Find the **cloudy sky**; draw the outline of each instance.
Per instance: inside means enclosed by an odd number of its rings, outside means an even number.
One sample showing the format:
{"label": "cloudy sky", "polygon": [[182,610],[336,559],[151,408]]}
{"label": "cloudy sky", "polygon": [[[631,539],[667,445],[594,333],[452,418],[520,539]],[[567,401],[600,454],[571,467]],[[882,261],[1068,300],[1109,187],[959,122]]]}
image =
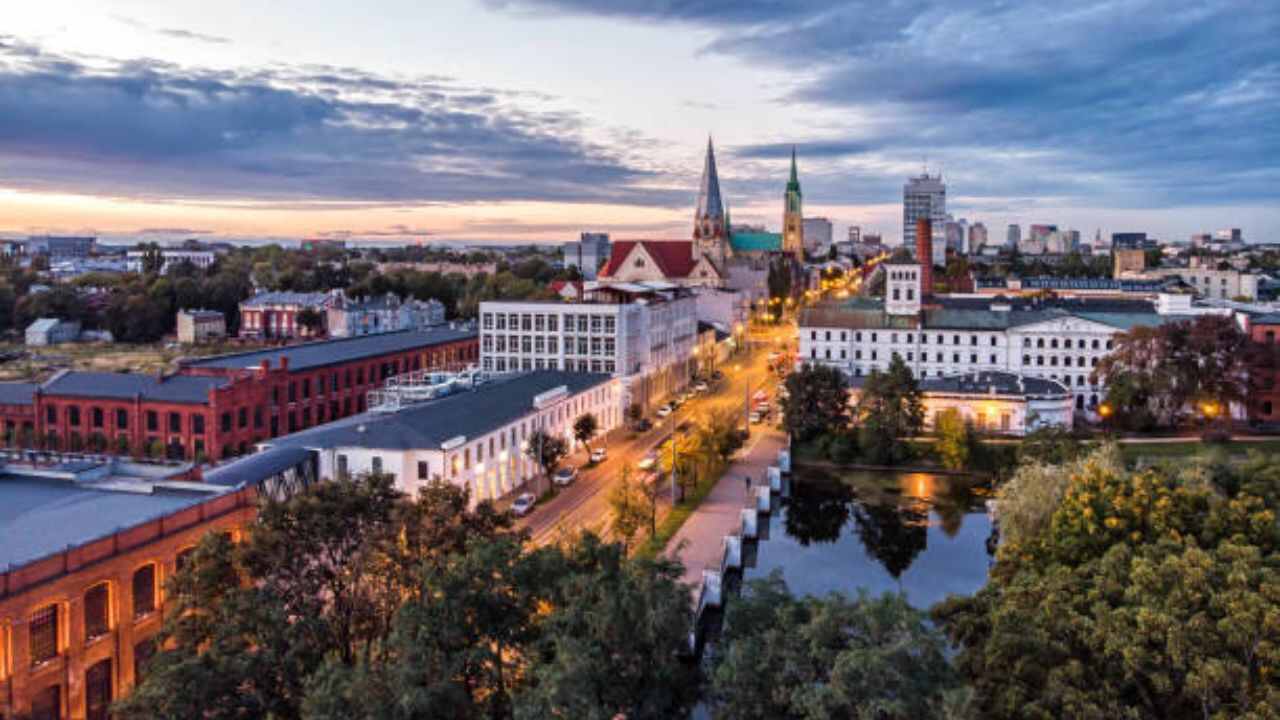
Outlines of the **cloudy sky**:
{"label": "cloudy sky", "polygon": [[280,238],[326,235],[361,238],[518,241],[571,239],[581,230],[611,230],[616,237],[686,237],[706,137],[716,138],[723,186],[736,220],[778,225],[789,147],[798,145],[807,213],[881,232],[893,240],[901,233],[901,183],[925,166],[947,178],[950,210],[1003,234],[1006,223],[1049,222],[1092,233],[1139,229],[1173,239],[1225,227],[1242,227],[1249,239],[1280,241],[1280,3],[1224,0],[993,1],[831,0],[296,0],[204,2],[196,0],[41,0],[6,9],[0,27],[0,235],[89,230],[106,236]]}

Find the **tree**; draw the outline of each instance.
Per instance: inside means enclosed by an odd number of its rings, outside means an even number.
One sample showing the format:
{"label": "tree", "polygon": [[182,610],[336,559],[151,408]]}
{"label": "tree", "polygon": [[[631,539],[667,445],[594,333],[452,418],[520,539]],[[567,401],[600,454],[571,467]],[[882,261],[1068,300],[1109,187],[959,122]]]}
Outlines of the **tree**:
{"label": "tree", "polygon": [[590,440],[596,436],[598,429],[598,421],[594,414],[586,413],[577,417],[574,422],[573,431],[575,439],[587,446],[588,450],[591,449],[589,444]]}
{"label": "tree", "polygon": [[787,396],[782,399],[783,419],[784,428],[800,442],[810,441],[822,433],[838,431],[848,425],[850,416],[849,407],[848,382],[842,371],[829,366],[806,363],[799,369],[786,377]]}
{"label": "tree", "polygon": [[777,570],[766,579],[750,581],[740,597],[729,602],[720,659],[712,672],[710,698],[714,717],[738,720],[786,718],[856,718],[862,720],[896,720],[942,718],[947,695],[959,689],[959,679],[948,663],[946,641],[929,623],[926,614],[912,608],[902,595],[887,594],[875,599],[863,593],[852,599],[838,592],[822,598],[792,596]]}
{"label": "tree", "polygon": [[608,499],[612,519],[611,526],[616,536],[622,539],[624,554],[630,546],[635,535],[645,523],[648,513],[646,506],[646,499],[641,489],[632,483],[630,467],[624,466],[621,471],[618,483],[611,488]]}
{"label": "tree", "polygon": [[298,312],[296,318],[298,326],[307,330],[310,335],[320,335],[324,332],[326,323],[324,315],[319,311],[311,307],[307,307]]}
{"label": "tree", "polygon": [[163,252],[158,243],[145,243],[138,246],[143,250],[142,259],[142,272],[146,275],[156,275],[160,274],[164,266],[164,261]]}
{"label": "tree", "polygon": [[924,417],[922,397],[918,384],[900,356],[895,353],[887,370],[882,372],[874,368],[864,384],[855,413],[860,422],[859,446],[865,458],[875,464],[890,464],[902,461],[909,455],[909,447],[900,439],[920,433]]}
{"label": "tree", "polygon": [[937,437],[935,448],[945,468],[952,470],[962,470],[968,466],[973,441],[971,428],[956,408],[949,408],[937,414],[934,430]]}
{"label": "tree", "polygon": [[632,403],[627,406],[625,413],[626,418],[632,426],[636,426],[643,417],[643,411],[641,407],[638,403]]}
{"label": "tree", "polygon": [[525,454],[539,465],[544,475],[549,477],[558,467],[563,458],[567,456],[568,450],[566,441],[560,436],[548,433],[540,428],[530,433],[526,442]]}
{"label": "tree", "polygon": [[605,545],[586,535],[564,556],[566,579],[557,586],[540,641],[532,648],[538,658],[529,671],[528,686],[516,695],[514,717],[519,720],[556,717],[608,720],[620,716],[633,720],[654,720],[687,716],[695,696],[697,675],[679,660],[692,621],[688,587],[679,582],[684,569],[669,560],[627,560],[617,545]]}
{"label": "tree", "polygon": [[948,599],[932,612],[960,649],[957,664],[972,685],[977,713],[990,718],[1062,717],[1197,718],[1273,717],[1280,704],[1280,677],[1271,671],[1280,661],[1280,532],[1273,481],[1280,476],[1280,463],[1255,456],[1245,467],[1205,461],[1127,471],[1113,449],[1104,449],[1069,467],[1036,470],[1002,492],[998,511],[1005,534],[987,585],[973,597]]}

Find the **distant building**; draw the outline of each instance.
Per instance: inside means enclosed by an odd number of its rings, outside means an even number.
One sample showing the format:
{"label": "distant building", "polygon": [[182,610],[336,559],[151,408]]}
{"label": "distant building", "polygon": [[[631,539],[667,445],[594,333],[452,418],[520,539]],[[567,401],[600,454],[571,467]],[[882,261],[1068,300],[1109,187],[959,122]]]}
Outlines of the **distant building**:
{"label": "distant building", "polygon": [[[198,250],[165,248],[160,250],[162,257],[161,274],[167,274],[175,265],[185,262],[189,263],[201,270],[208,270],[215,262],[218,254],[211,250]],[[147,250],[139,249],[128,250],[126,265],[128,272],[143,272]]]}
{"label": "distant building", "polygon": [[882,245],[882,235],[878,233],[867,233],[863,235],[863,242],[868,245]]}
{"label": "distant building", "polygon": [[1113,249],[1148,249],[1156,247],[1156,243],[1152,240],[1149,240],[1146,232],[1121,232],[1111,234],[1111,243]]}
{"label": "distant building", "polygon": [[912,247],[916,245],[916,221],[922,218],[930,220],[933,233],[933,247],[937,250],[944,249],[946,215],[946,187],[940,175],[931,176],[926,173],[920,176],[910,178],[903,189],[903,247]]}
{"label": "distant building", "polygon": [[1046,243],[1050,234],[1057,232],[1058,226],[1051,224],[1033,224],[1029,226],[1028,237],[1032,239],[1039,240]]}
{"label": "distant building", "polygon": [[1229,229],[1218,230],[1215,234],[1215,239],[1221,242],[1240,243],[1244,242],[1241,228],[1231,228]]}
{"label": "distant building", "polygon": [[584,282],[580,281],[571,281],[557,280],[549,284],[549,289],[563,299],[567,301],[580,301],[583,297]]}
{"label": "distant building", "polygon": [[301,250],[311,252],[323,249],[346,250],[346,241],[341,239],[327,238],[310,238],[301,241],[300,246]]}
{"label": "distant building", "polygon": [[966,246],[968,223],[963,219],[959,220],[948,220],[945,225],[945,239],[946,249],[959,254],[965,254],[967,250]]}
{"label": "distant building", "polygon": [[1018,248],[1021,241],[1021,227],[1017,224],[1009,224],[1007,229],[1006,244],[1010,249]]}
{"label": "distant building", "polygon": [[29,346],[47,346],[75,342],[80,336],[81,326],[78,321],[70,321],[53,318],[40,318],[32,323],[25,331],[25,343]]}
{"label": "distant building", "polygon": [[565,243],[563,247],[564,261],[564,267],[577,267],[584,278],[590,280],[595,279],[603,264],[609,260],[612,246],[609,233],[582,232],[578,242]]}
{"label": "distant building", "polygon": [[195,344],[226,337],[226,324],[224,314],[218,311],[199,309],[186,309],[178,311],[176,324],[178,341],[187,344]]}
{"label": "distant building", "polygon": [[28,254],[44,254],[54,258],[86,258],[95,251],[96,237],[82,236],[46,236],[30,236],[27,241]]}
{"label": "distant building", "polygon": [[848,227],[848,242],[854,243],[858,243],[862,241],[860,226],[853,225]]}
{"label": "distant building", "polygon": [[822,256],[828,252],[833,240],[833,226],[831,221],[824,217],[805,217],[803,221],[803,239],[805,251],[811,255]]}
{"label": "distant building", "polygon": [[1213,239],[1213,235],[1208,233],[1201,233],[1197,234],[1192,234],[1190,238],[1191,245],[1197,248],[1204,247],[1212,243]]}
{"label": "distant building", "polygon": [[[337,301],[341,291],[337,293],[261,292],[240,303],[241,318],[239,336],[250,338],[276,338],[313,337],[323,334],[327,325],[327,312]],[[322,323],[319,329],[307,328],[298,322],[299,315],[308,310],[319,314]]]}
{"label": "distant building", "polygon": [[984,246],[988,245],[988,232],[985,224],[979,221],[974,223],[969,229],[969,235],[968,252],[975,254],[980,252]]}
{"label": "distant building", "polygon": [[334,298],[326,312],[326,327],[329,336],[334,338],[351,337],[404,330],[421,329],[442,325],[446,322],[444,304],[433,298],[423,301],[412,299],[402,301],[400,297],[392,293],[380,297],[351,299],[340,291],[333,294]]}

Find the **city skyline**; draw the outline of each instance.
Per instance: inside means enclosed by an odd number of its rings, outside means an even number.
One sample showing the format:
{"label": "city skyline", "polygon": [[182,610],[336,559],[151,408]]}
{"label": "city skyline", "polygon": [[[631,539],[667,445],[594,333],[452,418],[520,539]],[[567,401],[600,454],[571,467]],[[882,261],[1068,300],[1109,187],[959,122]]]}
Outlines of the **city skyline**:
{"label": "city skyline", "polygon": [[1280,73],[1269,52],[1280,12],[1261,3],[1098,3],[1063,11],[1036,5],[875,6],[830,0],[789,3],[536,0],[381,4],[376,14],[331,2],[248,7],[64,0],[12,12],[0,37],[0,235],[90,231],[108,237],[292,238],[314,236],[471,242],[566,240],[585,230],[606,230],[618,237],[687,237],[705,136],[714,135],[733,220],[779,227],[791,144],[797,145],[808,214],[833,218],[838,238],[851,223],[896,242],[901,232],[901,185],[925,165],[948,181],[948,211],[995,227],[1046,221],[1092,234],[1140,229],[1168,241],[1237,226],[1249,241],[1280,240],[1278,134],[1266,121],[1280,108]]}

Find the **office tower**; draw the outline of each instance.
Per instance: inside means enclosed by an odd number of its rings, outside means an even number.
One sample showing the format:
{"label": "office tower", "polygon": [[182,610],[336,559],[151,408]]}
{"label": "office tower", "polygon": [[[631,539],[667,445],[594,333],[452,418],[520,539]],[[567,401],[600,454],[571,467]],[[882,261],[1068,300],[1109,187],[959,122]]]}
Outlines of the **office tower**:
{"label": "office tower", "polygon": [[926,173],[920,176],[910,178],[903,189],[903,245],[908,248],[916,245],[917,220],[924,218],[930,220],[930,226],[935,235],[930,241],[937,247],[946,240],[941,235],[945,230],[946,214],[946,187],[940,175],[931,176]]}
{"label": "office tower", "polygon": [[848,241],[852,243],[857,243],[861,242],[861,230],[860,226],[853,225],[848,227]]}
{"label": "office tower", "polygon": [[802,236],[805,249],[810,255],[825,255],[832,244],[833,236],[833,225],[829,219],[824,217],[803,218],[802,224],[803,228]]}
{"label": "office tower", "polygon": [[1006,245],[1010,248],[1017,248],[1021,240],[1021,229],[1019,224],[1009,224],[1007,230]]}
{"label": "office tower", "polygon": [[984,223],[979,221],[974,223],[969,229],[969,234],[968,251],[971,253],[978,253],[988,242],[988,232]]}

